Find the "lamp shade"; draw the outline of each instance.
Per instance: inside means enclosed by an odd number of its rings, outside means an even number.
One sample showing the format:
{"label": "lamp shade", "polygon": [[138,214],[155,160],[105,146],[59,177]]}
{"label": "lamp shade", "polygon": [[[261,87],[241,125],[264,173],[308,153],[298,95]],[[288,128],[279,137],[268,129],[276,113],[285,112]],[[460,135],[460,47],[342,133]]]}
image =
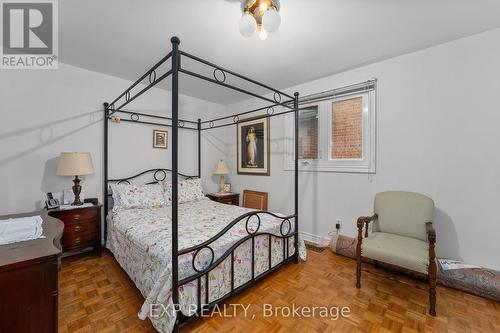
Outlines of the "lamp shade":
{"label": "lamp shade", "polygon": [[59,161],[57,172],[57,175],[62,176],[74,176],[89,175],[94,173],[94,169],[90,152],[62,152],[60,156]]}
{"label": "lamp shade", "polygon": [[215,175],[222,175],[229,174],[229,169],[226,163],[222,160],[220,160],[217,164],[215,169],[214,172]]}

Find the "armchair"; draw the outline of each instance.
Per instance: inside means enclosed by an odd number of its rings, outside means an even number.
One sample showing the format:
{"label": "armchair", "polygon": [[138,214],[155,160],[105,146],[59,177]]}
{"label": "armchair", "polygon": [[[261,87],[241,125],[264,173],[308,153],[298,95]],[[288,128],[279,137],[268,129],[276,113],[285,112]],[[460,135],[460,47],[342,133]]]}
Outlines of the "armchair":
{"label": "armchair", "polygon": [[[380,192],[375,196],[374,215],[369,217],[364,216],[357,219],[358,232],[356,252],[357,256],[356,273],[356,287],[361,289],[361,266],[362,258],[368,258],[378,262],[382,262],[391,266],[402,268],[415,275],[427,278],[429,283],[429,314],[435,317],[436,289],[436,282],[437,268],[435,258],[435,251],[436,233],[432,224],[434,209],[434,203],[432,199],[418,193],[397,191]],[[368,234],[370,222],[372,226],[372,233]]]}

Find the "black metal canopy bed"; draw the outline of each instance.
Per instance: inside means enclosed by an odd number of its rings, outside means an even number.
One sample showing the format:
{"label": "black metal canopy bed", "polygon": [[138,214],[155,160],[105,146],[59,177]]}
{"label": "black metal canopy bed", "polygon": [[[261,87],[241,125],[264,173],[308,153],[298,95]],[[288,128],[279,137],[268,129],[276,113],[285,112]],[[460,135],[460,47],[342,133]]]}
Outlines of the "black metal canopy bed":
{"label": "black metal canopy bed", "polygon": [[[111,250],[120,264],[134,281],[146,299],[139,315],[143,318],[149,317],[156,329],[163,332],[178,331],[180,326],[192,318],[199,316],[244,288],[270,274],[291,261],[298,263],[299,253],[303,253],[303,242],[299,240],[298,227],[298,157],[295,153],[294,188],[294,214],[285,215],[221,204],[204,198],[199,181],[201,174],[201,132],[217,128],[237,125],[243,115],[270,117],[293,113],[295,128],[295,152],[298,152],[298,92],[292,96],[180,50],[178,37],[172,37],[172,51],[151,68],[126,90],[110,103],[104,103],[104,180],[103,189],[106,197],[104,201],[106,218],[105,229],[106,246]],[[109,125],[114,121],[171,127],[171,169],[150,169],[128,178],[110,179],[108,175]],[[197,78],[263,100],[270,105],[232,115],[205,120],[188,120],[179,118],[179,74]],[[172,102],[171,117],[125,110],[125,106],[167,77],[171,77]],[[135,196],[137,188],[124,189],[119,186],[132,186],[131,181],[148,174],[153,175],[154,181],[140,186],[151,186],[148,190],[157,191],[159,184],[169,198],[157,205],[153,204],[146,209],[132,205],[124,209],[119,208],[128,195]],[[198,175],[188,175],[178,172],[178,136],[179,130],[198,132]],[[184,60],[193,61],[210,69],[213,77],[197,73],[182,66]],[[230,77],[267,91],[263,96],[230,83]],[[188,186],[195,186],[195,199],[185,199],[184,189]],[[168,65],[170,60],[172,66],[162,74],[160,66]],[[114,206],[110,211],[109,196],[113,196]],[[154,193],[148,198],[140,198],[140,204],[151,199]],[[171,179],[167,180],[167,173],[171,173]]]}

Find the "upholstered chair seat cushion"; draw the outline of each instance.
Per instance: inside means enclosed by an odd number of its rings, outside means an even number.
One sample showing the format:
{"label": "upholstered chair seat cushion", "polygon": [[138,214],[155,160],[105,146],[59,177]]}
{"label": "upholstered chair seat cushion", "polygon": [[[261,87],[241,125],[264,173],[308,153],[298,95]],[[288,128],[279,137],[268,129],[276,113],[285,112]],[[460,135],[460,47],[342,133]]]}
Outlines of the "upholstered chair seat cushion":
{"label": "upholstered chair seat cushion", "polygon": [[367,238],[363,239],[361,249],[362,257],[368,258],[393,265],[428,275],[429,251],[429,245],[427,242],[411,237],[400,236],[395,234],[380,232],[374,232]]}

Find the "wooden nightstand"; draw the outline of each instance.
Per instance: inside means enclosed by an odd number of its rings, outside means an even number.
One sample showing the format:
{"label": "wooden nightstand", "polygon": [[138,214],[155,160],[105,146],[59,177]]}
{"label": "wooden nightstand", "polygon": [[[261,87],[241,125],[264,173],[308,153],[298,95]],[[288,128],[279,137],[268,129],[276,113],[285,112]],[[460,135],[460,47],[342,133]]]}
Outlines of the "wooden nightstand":
{"label": "wooden nightstand", "polygon": [[239,206],[239,193],[226,193],[222,194],[216,193],[210,193],[205,195],[212,200],[217,202],[226,204]]}
{"label": "wooden nightstand", "polygon": [[71,252],[80,251],[88,247],[93,246],[99,256],[101,256],[101,209],[102,205],[93,205],[95,206],[89,207],[66,209],[54,209],[48,211],[48,215],[63,221],[64,225],[64,231],[62,239],[63,252]]}

